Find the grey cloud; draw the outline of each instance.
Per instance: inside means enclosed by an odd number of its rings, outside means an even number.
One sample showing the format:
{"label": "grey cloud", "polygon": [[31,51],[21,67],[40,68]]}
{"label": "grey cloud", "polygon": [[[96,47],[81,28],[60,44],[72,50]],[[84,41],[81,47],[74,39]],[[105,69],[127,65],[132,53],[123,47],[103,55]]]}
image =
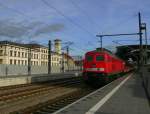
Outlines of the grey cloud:
{"label": "grey cloud", "polygon": [[32,29],[31,30],[36,28],[37,27],[44,25],[44,23],[42,22],[33,22],[28,25],[27,26],[28,29]]}
{"label": "grey cloud", "polygon": [[28,31],[27,32],[27,27],[26,27],[23,25],[22,25],[15,23],[11,22],[8,20],[4,20],[0,21],[0,36],[10,37],[13,38],[20,37],[26,34]]}
{"label": "grey cloud", "polygon": [[58,24],[45,25],[45,26],[38,29],[37,30],[34,34],[34,36],[37,36],[44,33],[50,33],[62,31],[64,29],[64,25],[62,24],[60,24],[56,23]]}
{"label": "grey cloud", "polygon": [[9,20],[0,20],[0,36],[2,40],[2,37],[9,38],[13,39],[11,40],[22,41],[24,36],[25,39],[25,37],[29,38],[30,37],[34,37],[39,35],[43,33],[48,33],[57,32],[63,30],[64,26],[63,24],[56,24],[58,23],[49,25],[45,24],[47,23],[39,22],[32,22],[28,23],[22,22],[12,22],[14,21],[7,19]]}
{"label": "grey cloud", "polygon": [[42,25],[44,23],[40,22],[34,22],[26,24],[25,22],[21,22],[17,23],[18,22],[13,22],[10,20],[0,20],[0,36],[2,36],[10,38],[19,39],[23,36],[27,36],[29,32],[37,27]]}

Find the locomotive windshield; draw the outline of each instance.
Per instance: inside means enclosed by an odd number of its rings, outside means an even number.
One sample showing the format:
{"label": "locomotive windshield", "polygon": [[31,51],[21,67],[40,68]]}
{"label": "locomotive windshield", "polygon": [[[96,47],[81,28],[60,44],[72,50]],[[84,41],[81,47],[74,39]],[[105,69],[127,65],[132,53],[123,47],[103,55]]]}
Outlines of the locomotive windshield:
{"label": "locomotive windshield", "polygon": [[104,60],[104,56],[100,55],[99,55],[97,56],[96,57],[96,61],[103,61]]}
{"label": "locomotive windshield", "polygon": [[93,56],[89,56],[89,54],[86,58],[87,61],[89,62],[93,60]]}

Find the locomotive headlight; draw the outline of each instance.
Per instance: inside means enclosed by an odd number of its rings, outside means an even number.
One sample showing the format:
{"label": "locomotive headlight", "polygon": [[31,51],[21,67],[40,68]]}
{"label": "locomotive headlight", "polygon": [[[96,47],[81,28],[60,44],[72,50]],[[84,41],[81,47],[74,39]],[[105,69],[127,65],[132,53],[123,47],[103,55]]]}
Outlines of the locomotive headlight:
{"label": "locomotive headlight", "polygon": [[102,68],[97,68],[98,71],[104,71],[106,69]]}

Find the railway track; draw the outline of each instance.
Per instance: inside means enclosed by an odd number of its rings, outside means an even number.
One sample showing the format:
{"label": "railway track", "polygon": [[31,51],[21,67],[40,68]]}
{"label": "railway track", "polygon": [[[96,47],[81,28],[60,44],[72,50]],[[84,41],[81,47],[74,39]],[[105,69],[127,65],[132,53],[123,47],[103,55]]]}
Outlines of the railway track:
{"label": "railway track", "polygon": [[67,94],[65,94],[55,98],[43,103],[40,103],[36,105],[20,110],[10,113],[13,114],[48,114],[53,113],[58,110],[73,102],[86,95],[94,91],[95,89],[89,87],[85,85],[80,85],[79,87],[81,88],[76,91],[71,92]]}
{"label": "railway track", "polygon": [[57,99],[50,100],[44,103],[41,103],[37,105],[30,107],[29,107],[25,109],[10,113],[13,114],[45,114],[52,113],[58,110],[71,103],[88,94],[94,91],[94,89],[86,86],[85,85],[81,88],[83,89],[80,89],[74,92],[70,93],[66,95],[62,95],[62,96],[55,98]]}
{"label": "railway track", "polygon": [[32,86],[32,87],[35,86],[36,87],[40,85],[40,86],[51,85],[57,83],[61,82],[59,81],[69,80],[72,78],[65,78],[67,79],[62,79],[52,80],[47,82],[43,82],[39,83],[41,82],[37,83],[24,84],[14,85],[8,86],[0,87],[0,91],[1,93],[9,90],[9,91],[22,88],[28,88]]}
{"label": "railway track", "polygon": [[63,81],[69,80],[72,78],[68,78],[66,79],[59,79],[46,82],[36,83],[34,83],[30,84],[32,83],[28,84],[24,84],[14,85],[2,87],[0,87],[0,93],[3,93],[7,91],[12,91],[18,89],[16,90],[21,89],[33,87],[37,87],[41,86],[39,87],[43,86],[56,84]]}
{"label": "railway track", "polygon": [[[78,92],[81,91],[81,88],[86,88],[83,86],[86,86],[82,83],[82,79],[78,77],[79,78],[75,77],[77,78],[72,78],[63,80],[49,84],[44,84],[40,86],[35,85],[31,86],[31,85],[24,87],[18,88],[17,86],[17,89],[13,88],[8,89],[8,91],[4,90],[6,91],[3,93],[0,92],[0,114],[5,114],[19,110],[26,109],[27,107],[31,107],[40,104],[42,104],[48,101],[52,102],[54,99],[54,101],[60,98],[61,100],[62,96],[64,97],[67,95],[69,99],[70,94],[74,93],[75,94],[78,90]],[[85,94],[87,92],[81,92]],[[73,95],[72,98],[73,100]]]}
{"label": "railway track", "polygon": [[14,99],[12,98],[16,98],[22,96],[20,97],[24,97],[30,95],[30,96],[36,94],[40,92],[41,93],[43,91],[48,91],[50,89],[55,89],[57,85],[58,86],[64,86],[70,83],[75,83],[79,81],[80,83],[80,78],[75,78],[77,79],[71,78],[69,79],[64,80],[53,82],[54,83],[39,84],[32,84],[22,85],[19,89],[19,86],[13,87],[8,89],[2,90],[4,89],[0,90],[0,101],[10,101]]}

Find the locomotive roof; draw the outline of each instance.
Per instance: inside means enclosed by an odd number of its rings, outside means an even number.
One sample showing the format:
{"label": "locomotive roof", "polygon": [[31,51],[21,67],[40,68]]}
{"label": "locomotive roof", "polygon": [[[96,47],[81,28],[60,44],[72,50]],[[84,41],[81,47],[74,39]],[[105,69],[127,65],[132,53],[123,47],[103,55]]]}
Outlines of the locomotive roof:
{"label": "locomotive roof", "polygon": [[97,48],[96,50],[90,51],[86,53],[93,53],[97,52],[98,54],[98,52],[107,53],[112,56],[121,60],[123,60],[117,56],[109,50],[104,48],[100,49],[102,48]]}
{"label": "locomotive roof", "polygon": [[102,48],[98,48],[95,50],[93,50],[86,53],[95,52],[106,52],[112,55],[115,55],[109,50],[104,48],[100,49]]}

